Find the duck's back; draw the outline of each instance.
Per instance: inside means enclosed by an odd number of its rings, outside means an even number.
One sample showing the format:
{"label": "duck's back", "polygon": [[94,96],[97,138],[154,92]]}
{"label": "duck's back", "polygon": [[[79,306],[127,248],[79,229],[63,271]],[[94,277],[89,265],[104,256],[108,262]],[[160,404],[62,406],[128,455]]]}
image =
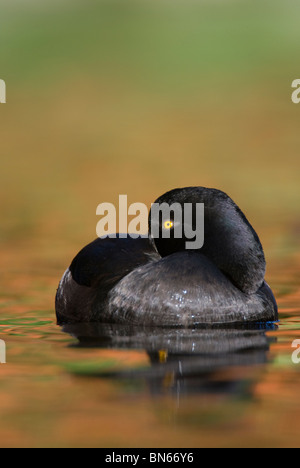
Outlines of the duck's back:
{"label": "duck's back", "polygon": [[180,326],[194,326],[198,324],[216,324],[269,321],[275,321],[277,317],[277,309],[275,300],[271,291],[265,283],[255,294],[246,294],[241,291],[205,256],[199,253],[185,251],[176,253],[152,263],[136,269],[120,281],[111,291],[108,297],[109,301],[105,309],[106,320],[112,322],[151,325]]}
{"label": "duck's back", "polygon": [[247,294],[238,289],[226,275],[209,259],[204,255],[194,251],[178,252],[163,258],[158,255],[147,238],[119,238],[113,239],[98,239],[83,249],[75,258],[61,280],[56,298],[56,310],[58,323],[93,322],[119,323],[156,326],[182,326],[187,327],[203,324],[219,324],[249,322],[274,321],[278,318],[276,302],[272,293],[266,283],[255,293]]}
{"label": "duck's back", "polygon": [[[105,303],[109,291],[123,278],[135,269],[150,262],[156,261],[160,258],[153,248],[147,237],[141,237],[134,239],[129,237],[123,238],[119,235],[115,238],[99,238],[81,250],[65,273],[60,283],[56,297],[56,311],[58,323],[78,322],[101,321],[99,308]],[[95,303],[100,306],[96,308]]]}

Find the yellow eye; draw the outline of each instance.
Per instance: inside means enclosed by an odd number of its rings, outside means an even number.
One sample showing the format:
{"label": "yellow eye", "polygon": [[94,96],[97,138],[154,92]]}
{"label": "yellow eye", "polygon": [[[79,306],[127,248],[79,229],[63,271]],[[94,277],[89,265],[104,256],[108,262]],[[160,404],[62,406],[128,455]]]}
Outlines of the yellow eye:
{"label": "yellow eye", "polygon": [[171,221],[168,221],[164,222],[164,228],[168,230],[170,230],[174,225],[175,224]]}

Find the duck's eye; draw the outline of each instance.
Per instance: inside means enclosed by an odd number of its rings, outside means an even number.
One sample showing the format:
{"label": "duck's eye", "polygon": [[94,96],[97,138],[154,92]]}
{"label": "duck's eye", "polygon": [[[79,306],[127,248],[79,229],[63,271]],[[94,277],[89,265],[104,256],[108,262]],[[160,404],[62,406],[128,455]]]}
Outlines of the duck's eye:
{"label": "duck's eye", "polygon": [[164,227],[166,230],[170,230],[174,225],[175,224],[171,221],[169,220],[164,222]]}

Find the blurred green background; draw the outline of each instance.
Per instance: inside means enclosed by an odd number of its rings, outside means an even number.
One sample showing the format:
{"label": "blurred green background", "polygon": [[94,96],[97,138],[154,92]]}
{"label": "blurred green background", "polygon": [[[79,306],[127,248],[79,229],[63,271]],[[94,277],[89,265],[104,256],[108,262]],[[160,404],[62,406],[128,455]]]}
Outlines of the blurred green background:
{"label": "blurred green background", "polygon": [[7,104],[0,107],[1,137],[0,208],[2,213],[0,236],[2,245],[27,241],[52,243],[53,248],[62,243],[75,249],[96,236],[96,206],[103,201],[117,202],[119,194],[127,193],[130,202],[139,201],[150,204],[160,194],[176,186],[199,185],[215,187],[228,192],[246,213],[263,237],[268,249],[275,237],[269,235],[269,229],[282,229],[288,221],[291,232],[299,228],[299,138],[300,107],[291,103],[291,82],[299,76],[300,31],[299,26],[300,3],[292,0],[225,0],[148,1],[144,0],[2,1],[0,21],[0,77],[7,83]]}
{"label": "blurred green background", "polygon": [[[0,315],[0,336],[7,344],[7,366],[1,366],[0,385],[1,446],[76,446],[80,445],[133,446],[224,446],[271,446],[299,444],[299,433],[291,423],[299,414],[299,367],[291,367],[291,343],[299,334],[299,232],[300,106],[291,103],[292,81],[300,76],[300,2],[294,0],[0,0],[0,76],[7,84],[7,104],[0,104]],[[127,194],[129,202],[150,203],[167,190],[188,185],[203,185],[224,190],[239,204],[261,237],[268,261],[268,279],[278,299],[282,319],[278,343],[271,347],[276,359],[262,373],[250,399],[244,401],[247,411],[246,416],[233,401],[215,408],[210,397],[182,402],[178,426],[174,423],[169,399],[151,402],[146,389],[128,395],[120,383],[77,379],[67,371],[75,366],[106,365],[112,360],[120,366],[150,365],[146,352],[81,349],[68,346],[75,343],[55,325],[54,296],[61,275],[79,249],[96,237],[96,207],[103,202],[117,203],[119,194]],[[226,423],[219,423],[215,415],[223,417]]]}

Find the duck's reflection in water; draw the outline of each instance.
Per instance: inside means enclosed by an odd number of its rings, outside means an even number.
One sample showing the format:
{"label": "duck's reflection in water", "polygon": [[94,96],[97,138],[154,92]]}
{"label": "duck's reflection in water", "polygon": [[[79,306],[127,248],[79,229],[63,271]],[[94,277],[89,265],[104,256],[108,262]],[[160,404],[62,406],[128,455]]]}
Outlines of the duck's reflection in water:
{"label": "duck's reflection in water", "polygon": [[267,331],[276,329],[276,324],[222,327],[216,327],[188,329],[143,328],[130,326],[91,323],[87,324],[63,325],[63,331],[75,337],[79,342],[74,346],[83,347],[91,347],[111,349],[145,350],[148,354],[151,365],[146,368],[139,369],[135,368],[117,371],[93,373],[88,375],[103,378],[107,377],[121,379],[146,380],[152,394],[171,393],[178,395],[201,393],[237,395],[248,394],[257,373],[252,370],[268,362],[268,355],[270,343],[275,340],[267,335]]}

